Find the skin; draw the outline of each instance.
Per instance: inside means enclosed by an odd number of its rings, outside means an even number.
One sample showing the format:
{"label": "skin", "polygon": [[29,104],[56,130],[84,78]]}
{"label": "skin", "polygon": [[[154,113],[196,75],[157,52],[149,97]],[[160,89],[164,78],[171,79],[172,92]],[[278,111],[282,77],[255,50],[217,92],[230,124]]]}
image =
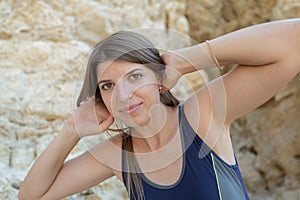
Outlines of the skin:
{"label": "skin", "polygon": [[[126,125],[134,128],[134,132],[139,134],[141,133],[145,135],[140,137],[146,137],[153,132],[159,131],[162,127],[166,119],[165,117],[161,120],[155,120],[156,118],[151,115],[151,111],[155,106],[166,110],[164,105],[159,101],[159,81],[153,71],[142,65],[134,63],[119,61],[114,62],[108,62],[100,64],[97,71],[99,75],[98,76],[100,92],[106,107],[110,113],[114,116],[114,118],[125,123]],[[162,116],[165,116],[165,112],[161,111]]]}
{"label": "skin", "polygon": [[[116,63],[102,71],[98,69],[98,80],[112,80],[116,85],[112,92],[105,93],[101,91],[106,105],[96,105],[93,97],[82,105],[70,116],[61,132],[37,160],[21,186],[19,195],[19,199],[58,199],[91,187],[114,175],[121,179],[121,172],[120,135],[98,144],[89,151],[69,161],[64,162],[68,154],[82,137],[96,134],[108,128],[113,121],[113,117],[125,121],[133,127],[135,135],[140,137],[134,139],[134,148],[136,153],[149,152],[148,162],[140,156],[138,159],[139,163],[149,179],[159,184],[172,184],[178,179],[181,169],[182,159],[175,156],[181,153],[169,154],[170,150],[179,149],[180,144],[178,136],[178,110],[164,107],[158,100],[158,80],[149,72],[145,84],[129,84],[126,74],[136,66],[131,63]],[[210,43],[221,65],[239,63],[238,67],[204,86],[185,102],[184,112],[190,124],[197,134],[228,164],[235,164],[230,135],[230,124],[236,119],[258,107],[272,97],[294,77],[300,72],[300,19],[280,21],[254,26],[213,39]],[[167,65],[166,77],[163,81],[165,88],[172,88],[181,75],[200,69],[214,67],[206,63],[210,63],[207,54],[202,54],[205,43],[167,53],[161,56]],[[129,122],[123,112],[118,113],[119,108],[127,107],[126,102],[133,103],[143,103],[136,112],[132,112]],[[163,126],[157,122],[148,113],[154,105],[160,105],[153,115],[163,111],[165,115]],[[152,165],[148,170],[144,163],[150,164],[159,163],[171,157],[170,164],[165,167]],[[181,58],[193,58],[193,66]],[[191,56],[197,52],[198,56]],[[117,65],[122,65],[122,67],[113,67]],[[158,131],[154,128],[159,125]],[[150,154],[155,151],[158,154]]]}

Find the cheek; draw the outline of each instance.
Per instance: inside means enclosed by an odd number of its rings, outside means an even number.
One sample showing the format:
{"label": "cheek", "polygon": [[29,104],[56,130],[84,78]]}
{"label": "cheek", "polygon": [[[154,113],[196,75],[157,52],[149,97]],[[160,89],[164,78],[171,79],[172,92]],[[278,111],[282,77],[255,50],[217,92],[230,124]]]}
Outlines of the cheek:
{"label": "cheek", "polygon": [[139,89],[141,90],[137,90],[137,93],[139,93],[139,96],[147,97],[147,99],[153,103],[158,103],[160,101],[160,97],[159,93],[158,86],[154,84],[148,85],[142,88]]}
{"label": "cheek", "polygon": [[147,97],[150,93],[150,95],[156,95],[156,93],[159,94],[158,87],[159,89],[159,83],[155,76],[153,75],[154,76],[150,76],[140,81],[139,85],[140,86],[135,89],[140,90],[144,92],[147,92],[148,93]]}
{"label": "cheek", "polygon": [[117,102],[118,102],[116,98],[116,95],[113,95],[113,93],[108,93],[110,94],[106,94],[102,96],[103,101],[107,109],[112,115],[114,118],[118,118],[119,113],[117,108],[118,108]]}
{"label": "cheek", "polygon": [[101,94],[103,102],[104,102],[104,104],[109,112],[112,113],[112,110],[111,99],[110,95],[105,94]]}

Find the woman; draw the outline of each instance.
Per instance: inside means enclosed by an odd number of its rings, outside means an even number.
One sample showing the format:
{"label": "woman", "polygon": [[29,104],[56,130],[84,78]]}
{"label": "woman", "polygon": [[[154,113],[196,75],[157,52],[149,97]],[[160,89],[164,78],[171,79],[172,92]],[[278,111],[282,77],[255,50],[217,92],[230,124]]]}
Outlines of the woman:
{"label": "woman", "polygon": [[[159,55],[159,53],[147,39],[135,33],[123,31],[115,34],[97,44],[90,57],[82,91],[78,100],[78,107],[66,122],[62,130],[36,161],[22,184],[19,194],[19,199],[58,199],[87,189],[114,175],[124,182],[131,199],[238,199],[249,199],[233,151],[230,136],[230,125],[234,120],[258,107],[269,99],[300,71],[300,19],[293,19],[262,24],[240,30],[194,46]],[[228,64],[239,64],[236,68],[199,89],[194,95],[180,105],[168,90],[174,86],[180,76],[198,70]],[[92,149],[77,157],[64,163],[67,156],[81,138],[108,130],[114,121],[118,122],[119,134],[94,146]]]}

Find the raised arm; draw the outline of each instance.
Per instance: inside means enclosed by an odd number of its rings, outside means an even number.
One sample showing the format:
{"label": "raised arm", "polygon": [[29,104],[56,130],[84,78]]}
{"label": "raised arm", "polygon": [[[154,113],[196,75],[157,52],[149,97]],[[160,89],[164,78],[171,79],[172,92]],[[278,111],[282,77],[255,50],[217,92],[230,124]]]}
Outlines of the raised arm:
{"label": "raised arm", "polygon": [[[290,80],[300,72],[300,19],[291,19],[287,20],[278,21],[252,26],[214,39],[208,42],[221,65],[232,64],[238,64],[239,66],[200,89],[198,93],[187,102],[187,106],[192,110],[195,102],[201,102],[205,101],[207,105],[211,105],[211,111],[215,118],[219,118],[218,113],[219,106],[215,104],[222,101],[215,99],[222,96],[226,102],[224,105],[226,108],[222,114],[224,113],[225,123],[229,124],[236,119],[261,105],[273,96]],[[179,50],[163,55],[164,60],[182,74],[190,72],[196,69],[204,69],[215,65],[208,52],[206,43],[202,43],[191,47]],[[178,57],[185,58],[195,66],[192,66],[184,59]],[[221,91],[224,87],[225,91]]]}
{"label": "raised arm", "polygon": [[[111,125],[113,118],[106,113],[98,114],[96,119],[94,107],[94,100],[93,98],[77,109],[74,113],[67,121],[64,127],[43,153],[41,154],[32,167],[21,186],[19,194],[19,200],[52,199],[60,199],[71,194],[76,193],[95,185],[105,179],[113,175],[112,170],[104,165],[87,152],[76,158],[64,163],[65,159],[80,139],[81,137],[103,131]],[[98,127],[97,119],[103,122]]]}

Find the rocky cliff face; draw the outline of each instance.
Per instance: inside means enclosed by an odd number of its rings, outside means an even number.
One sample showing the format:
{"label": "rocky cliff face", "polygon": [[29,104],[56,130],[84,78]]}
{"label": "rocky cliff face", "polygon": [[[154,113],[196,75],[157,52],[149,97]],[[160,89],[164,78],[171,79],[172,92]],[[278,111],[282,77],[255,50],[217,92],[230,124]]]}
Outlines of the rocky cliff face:
{"label": "rocky cliff face", "polygon": [[[39,1],[21,0],[0,1],[0,88],[1,94],[0,103],[0,199],[16,199],[19,186],[33,161],[49,143],[61,128],[64,121],[74,108],[74,102],[82,77],[87,56],[92,46],[97,42],[113,32],[124,29],[134,29],[142,27],[153,27],[174,29],[183,35],[189,35],[198,42],[250,25],[272,20],[294,17],[300,17],[300,6],[298,1],[283,1],[279,0],[261,1],[181,0],[175,1],[160,0],[142,1],[100,0],[96,1],[70,0],[44,0]],[[299,75],[277,95],[264,105],[236,122],[232,126],[232,135],[237,156],[245,182],[252,199],[300,199],[300,126],[299,122],[300,114],[300,79]],[[112,178],[96,187],[66,199],[126,199],[126,193],[121,183],[117,179]],[[192,41],[176,40],[176,36],[166,32],[164,37],[153,37],[154,43],[162,49],[173,49],[188,45]],[[204,81],[197,75],[191,76],[193,87],[197,87]],[[87,147],[81,143],[75,148],[70,157],[77,155]],[[187,92],[180,85],[175,92],[181,97],[185,96]]]}

